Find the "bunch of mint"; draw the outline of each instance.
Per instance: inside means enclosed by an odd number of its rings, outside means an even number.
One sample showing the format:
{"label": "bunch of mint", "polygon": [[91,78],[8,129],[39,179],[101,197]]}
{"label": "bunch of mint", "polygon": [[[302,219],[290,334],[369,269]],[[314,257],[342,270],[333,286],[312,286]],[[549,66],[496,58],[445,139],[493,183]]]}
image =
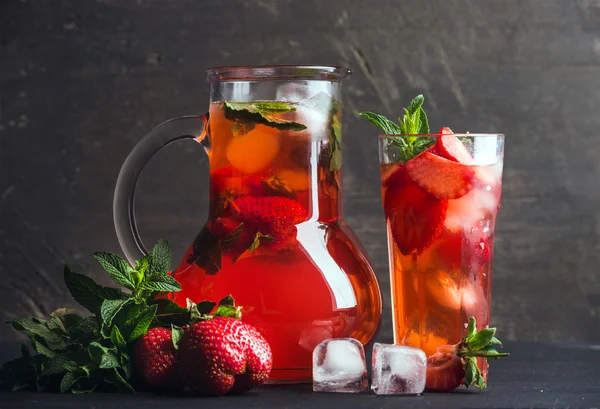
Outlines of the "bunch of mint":
{"label": "bunch of mint", "polygon": [[[207,306],[188,302],[188,309],[183,308],[159,294],[181,291],[179,283],[169,274],[171,254],[168,242],[160,239],[149,254],[131,267],[127,261],[116,255],[108,253],[96,253],[92,255],[108,273],[114,282],[126,289],[102,287],[85,275],[74,272],[66,265],[64,271],[64,281],[73,298],[93,315],[83,317],[66,308],[57,309],[47,320],[36,318],[17,318],[12,321],[13,327],[28,336],[36,354],[32,354],[26,345],[22,345],[22,356],[3,365],[0,371],[0,388],[16,390],[26,389],[81,393],[90,392],[96,389],[110,391],[133,392],[131,348],[134,341],[156,326],[169,326],[175,332],[180,333],[179,325],[185,325],[201,317]],[[231,306],[231,314],[239,314],[238,310]]]}
{"label": "bunch of mint", "polygon": [[426,135],[430,133],[429,121],[423,108],[424,96],[420,94],[416,96],[404,110],[404,116],[398,119],[398,124],[382,115],[367,111],[359,113],[360,116],[366,119],[383,131],[386,135],[405,135],[397,137],[390,137],[386,139],[389,148],[398,153],[400,162],[404,163],[426,150],[436,142],[433,138],[423,137],[417,135]]}

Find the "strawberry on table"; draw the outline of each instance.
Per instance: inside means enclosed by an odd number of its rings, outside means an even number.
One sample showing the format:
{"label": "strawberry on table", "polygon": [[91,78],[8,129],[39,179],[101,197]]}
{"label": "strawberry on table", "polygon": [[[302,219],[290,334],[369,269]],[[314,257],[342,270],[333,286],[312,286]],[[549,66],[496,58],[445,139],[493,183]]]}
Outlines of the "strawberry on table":
{"label": "strawberry on table", "polygon": [[467,335],[459,344],[438,346],[436,353],[428,357],[427,362],[426,388],[430,390],[447,392],[455,389],[463,384],[467,387],[476,386],[482,389],[487,386],[477,365],[477,358],[499,358],[508,356],[508,353],[500,353],[494,347],[503,345],[495,336],[496,328],[484,328],[477,332],[475,318],[471,317],[468,324]]}
{"label": "strawberry on table", "polygon": [[262,383],[268,378],[272,365],[272,354],[268,343],[255,328],[239,320],[228,317],[215,317],[215,318],[195,323],[185,332],[180,341],[178,355],[178,365],[182,379],[192,393],[217,396],[230,392],[243,392]]}
{"label": "strawberry on table", "polygon": [[156,327],[150,329],[147,333],[137,340],[134,346],[133,353],[133,361],[136,368],[144,381],[148,386],[160,388],[167,388],[175,386],[178,374],[175,362],[176,349],[173,343],[171,328]]}

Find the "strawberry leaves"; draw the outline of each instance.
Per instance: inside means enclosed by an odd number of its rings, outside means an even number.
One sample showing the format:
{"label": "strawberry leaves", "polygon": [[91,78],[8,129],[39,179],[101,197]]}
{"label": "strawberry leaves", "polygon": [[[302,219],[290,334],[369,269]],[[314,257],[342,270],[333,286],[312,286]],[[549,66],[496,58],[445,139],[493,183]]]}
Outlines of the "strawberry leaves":
{"label": "strawberry leaves", "polygon": [[462,359],[465,366],[465,373],[464,384],[466,387],[475,386],[481,389],[486,388],[486,383],[477,364],[477,358],[499,358],[509,356],[509,353],[504,353],[498,352],[493,345],[502,345],[500,341],[495,336],[496,328],[484,328],[477,332],[476,325],[476,321],[474,317],[470,317],[467,329],[467,334],[464,340],[457,346],[457,355]]}
{"label": "strawberry leaves", "polygon": [[129,382],[132,374],[129,352],[131,343],[146,333],[152,326],[168,324],[170,316],[185,313],[185,321],[189,320],[190,313],[167,299],[162,309],[168,315],[157,317],[159,303],[155,300],[157,293],[181,291],[180,285],[169,273],[171,255],[168,243],[162,239],[153,248],[151,252],[132,267],[126,260],[114,254],[99,252],[92,255],[106,271],[116,284],[122,286],[125,290],[101,286],[85,275],[74,272],[66,265],[64,271],[64,282],[76,302],[95,315],[87,317],[82,317],[67,309],[62,308],[54,312],[48,320],[36,318],[16,318],[11,322],[14,328],[28,336],[37,355],[31,355],[25,346],[22,351],[22,357],[7,363],[0,368],[0,387],[13,389],[32,388],[39,390],[45,389],[76,393],[90,392],[98,388],[106,391],[134,392]]}

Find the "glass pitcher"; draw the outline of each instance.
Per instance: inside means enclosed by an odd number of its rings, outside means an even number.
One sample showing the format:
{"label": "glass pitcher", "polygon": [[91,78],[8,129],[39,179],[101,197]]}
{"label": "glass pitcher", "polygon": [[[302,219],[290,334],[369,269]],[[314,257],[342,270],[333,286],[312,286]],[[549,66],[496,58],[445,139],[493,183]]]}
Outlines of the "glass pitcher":
{"label": "glass pitcher", "polygon": [[208,156],[210,167],[210,199],[208,219],[173,273],[183,290],[169,296],[184,307],[188,298],[195,302],[206,300],[216,301],[230,293],[242,307],[243,320],[257,327],[271,345],[274,358],[270,382],[302,382],[311,380],[311,354],[316,345],[327,338],[352,337],[366,345],[373,337],[380,323],[381,299],[378,284],[366,252],[343,217],[341,172],[342,158],[341,112],[341,80],[351,72],[339,67],[295,66],[259,66],[255,67],[220,67],[209,69],[210,106],[207,114],[172,119],[151,130],[134,148],[122,166],[117,182],[114,200],[114,220],[119,241],[130,263],[148,253],[138,234],[134,214],[134,191],[138,177],[145,164],[158,150],[177,140],[194,140],[202,145]]}

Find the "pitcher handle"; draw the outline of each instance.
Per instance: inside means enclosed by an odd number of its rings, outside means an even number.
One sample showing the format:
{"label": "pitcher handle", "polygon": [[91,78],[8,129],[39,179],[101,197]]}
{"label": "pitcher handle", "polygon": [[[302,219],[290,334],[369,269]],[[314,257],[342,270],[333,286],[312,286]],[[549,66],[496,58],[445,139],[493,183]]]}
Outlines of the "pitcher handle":
{"label": "pitcher handle", "polygon": [[139,235],[136,223],[134,209],[134,194],[139,175],[148,161],[160,150],[166,146],[176,141],[190,139],[195,140],[203,145],[206,151],[210,148],[210,141],[207,131],[208,113],[200,116],[187,116],[171,119],[159,125],[146,134],[134,147],[126,159],[121,168],[116,184],[113,203],[113,217],[118,240],[129,262],[133,264],[148,252]]}

